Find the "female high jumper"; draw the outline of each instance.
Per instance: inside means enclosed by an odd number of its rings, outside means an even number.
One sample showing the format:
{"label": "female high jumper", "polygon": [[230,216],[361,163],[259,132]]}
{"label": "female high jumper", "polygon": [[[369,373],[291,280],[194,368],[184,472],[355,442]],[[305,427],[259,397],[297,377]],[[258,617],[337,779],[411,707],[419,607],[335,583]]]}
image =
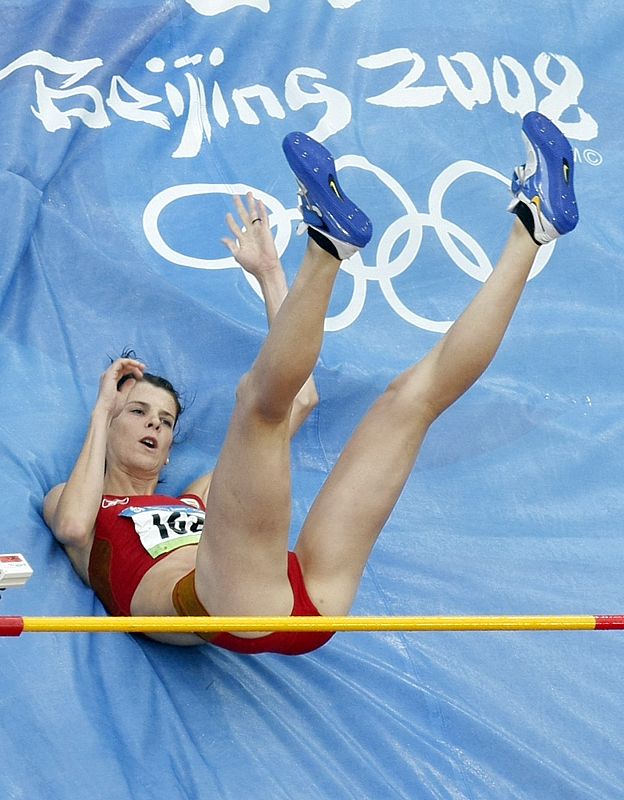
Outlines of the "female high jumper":
{"label": "female high jumper", "polygon": [[[214,472],[196,478],[178,498],[158,494],[159,474],[169,459],[180,408],[179,397],[170,382],[147,372],[144,364],[131,357],[118,358],[104,373],[84,444],[68,480],[54,487],[45,497],[44,518],[82,578],[90,585],[111,615],[175,615],[256,616],[345,615],[351,608],[369,555],[406,482],[431,423],[477,380],[493,359],[521,295],[539,246],[575,228],[578,218],[573,186],[573,155],[564,135],[544,116],[532,111],[522,120],[528,162],[513,173],[511,210],[516,214],[508,240],[494,271],[456,322],[425,357],[394,379],[365,416],[328,476],[302,526],[293,553],[288,550],[291,504],[290,440],[318,399],[311,376],[320,353],[328,304],[341,262],[369,242],[373,229],[367,216],[345,195],[337,179],[333,158],[323,146],[299,132],[285,138],[283,149],[298,182],[302,215],[309,237],[302,265],[289,292],[275,249],[264,206],[250,195],[236,203],[240,222],[227,215],[233,238],[223,240],[238,263],[260,281],[270,321],[269,333],[251,369],[240,379],[231,421]],[[317,649],[333,636],[326,632],[277,632],[269,633],[153,634],[153,638],[175,644],[206,643],[243,653],[301,654]]]}

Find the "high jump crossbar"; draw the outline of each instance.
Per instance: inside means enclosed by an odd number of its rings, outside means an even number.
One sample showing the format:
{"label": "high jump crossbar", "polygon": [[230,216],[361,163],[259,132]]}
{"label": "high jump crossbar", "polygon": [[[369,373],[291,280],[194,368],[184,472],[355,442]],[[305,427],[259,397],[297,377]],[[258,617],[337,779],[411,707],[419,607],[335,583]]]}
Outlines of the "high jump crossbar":
{"label": "high jump crossbar", "polygon": [[547,631],[594,630],[624,630],[624,615],[539,615],[521,616],[343,616],[297,617],[109,617],[104,616],[46,617],[0,616],[0,636],[18,636],[24,633],[52,632],[57,633],[193,633],[293,631],[297,632],[398,631]]}

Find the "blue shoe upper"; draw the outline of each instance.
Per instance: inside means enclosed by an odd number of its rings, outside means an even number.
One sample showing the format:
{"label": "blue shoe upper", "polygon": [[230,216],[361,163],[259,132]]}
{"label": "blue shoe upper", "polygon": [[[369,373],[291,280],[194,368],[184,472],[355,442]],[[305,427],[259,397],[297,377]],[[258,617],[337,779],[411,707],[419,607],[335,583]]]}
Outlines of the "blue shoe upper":
{"label": "blue shoe upper", "polygon": [[345,195],[338,181],[333,157],[325,147],[304,133],[294,131],[284,138],[282,146],[288,162],[297,179],[300,188],[301,208],[304,222],[314,228],[335,238],[359,248],[363,247],[369,242],[372,235],[372,224],[368,217]]}
{"label": "blue shoe upper", "polygon": [[529,202],[534,204],[542,215],[547,219],[560,234],[564,234],[575,228],[578,222],[578,212],[573,185],[574,161],[572,149],[567,139],[549,119],[537,112],[530,112],[524,117],[522,129],[529,143],[529,159],[525,169],[514,175],[512,182],[512,191],[515,196],[522,193]]}

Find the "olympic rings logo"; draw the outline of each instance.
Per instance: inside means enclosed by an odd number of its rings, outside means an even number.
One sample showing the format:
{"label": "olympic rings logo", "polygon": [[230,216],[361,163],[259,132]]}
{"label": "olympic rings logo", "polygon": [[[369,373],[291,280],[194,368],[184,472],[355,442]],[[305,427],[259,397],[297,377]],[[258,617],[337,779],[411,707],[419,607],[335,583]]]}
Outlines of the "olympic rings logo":
{"label": "olympic rings logo", "polygon": [[[427,331],[445,333],[454,321],[429,319],[407,307],[396,293],[393,281],[413,264],[421,247],[425,228],[432,228],[452,262],[475,281],[484,282],[492,272],[493,267],[486,253],[474,237],[443,215],[443,202],[445,194],[454,183],[465,176],[477,173],[499,180],[508,188],[510,180],[496,170],[472,161],[460,160],[443,170],[432,184],[428,199],[429,211],[420,213],[402,186],[390,174],[358,155],[345,155],[336,160],[337,170],[352,168],[372,173],[398,200],[405,212],[385,229],[378,242],[374,266],[365,264],[360,252],[342,264],[342,269],[351,276],[353,283],[352,295],[342,311],[326,319],[325,330],[330,331],[342,330],[356,321],[364,307],[369,282],[376,282],[392,310],[406,322]],[[282,256],[288,246],[292,233],[292,222],[300,219],[298,208],[286,208],[273,196],[247,184],[217,184],[197,183],[172,186],[158,193],[146,206],[143,217],[143,227],[148,242],[159,255],[171,263],[181,266],[202,269],[220,269],[239,268],[232,256],[213,259],[195,257],[176,251],[167,244],[159,229],[159,216],[169,205],[183,198],[209,194],[243,195],[250,190],[269,210],[269,224],[275,231],[275,242],[278,255]],[[529,277],[529,281],[542,271],[551,257],[555,243],[541,247]],[[261,297],[260,287],[254,277],[244,273],[253,290]],[[397,243],[406,237],[402,249],[393,256]]]}

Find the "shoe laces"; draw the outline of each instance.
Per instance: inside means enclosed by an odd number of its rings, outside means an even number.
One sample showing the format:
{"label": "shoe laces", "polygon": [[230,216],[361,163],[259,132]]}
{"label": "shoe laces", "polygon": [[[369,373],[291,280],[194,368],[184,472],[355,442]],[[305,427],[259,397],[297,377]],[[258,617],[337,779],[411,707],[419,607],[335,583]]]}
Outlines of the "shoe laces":
{"label": "shoe laces", "polygon": [[526,170],[526,164],[524,165],[516,166],[514,171],[517,179],[520,184],[524,183],[526,176],[527,168]]}

